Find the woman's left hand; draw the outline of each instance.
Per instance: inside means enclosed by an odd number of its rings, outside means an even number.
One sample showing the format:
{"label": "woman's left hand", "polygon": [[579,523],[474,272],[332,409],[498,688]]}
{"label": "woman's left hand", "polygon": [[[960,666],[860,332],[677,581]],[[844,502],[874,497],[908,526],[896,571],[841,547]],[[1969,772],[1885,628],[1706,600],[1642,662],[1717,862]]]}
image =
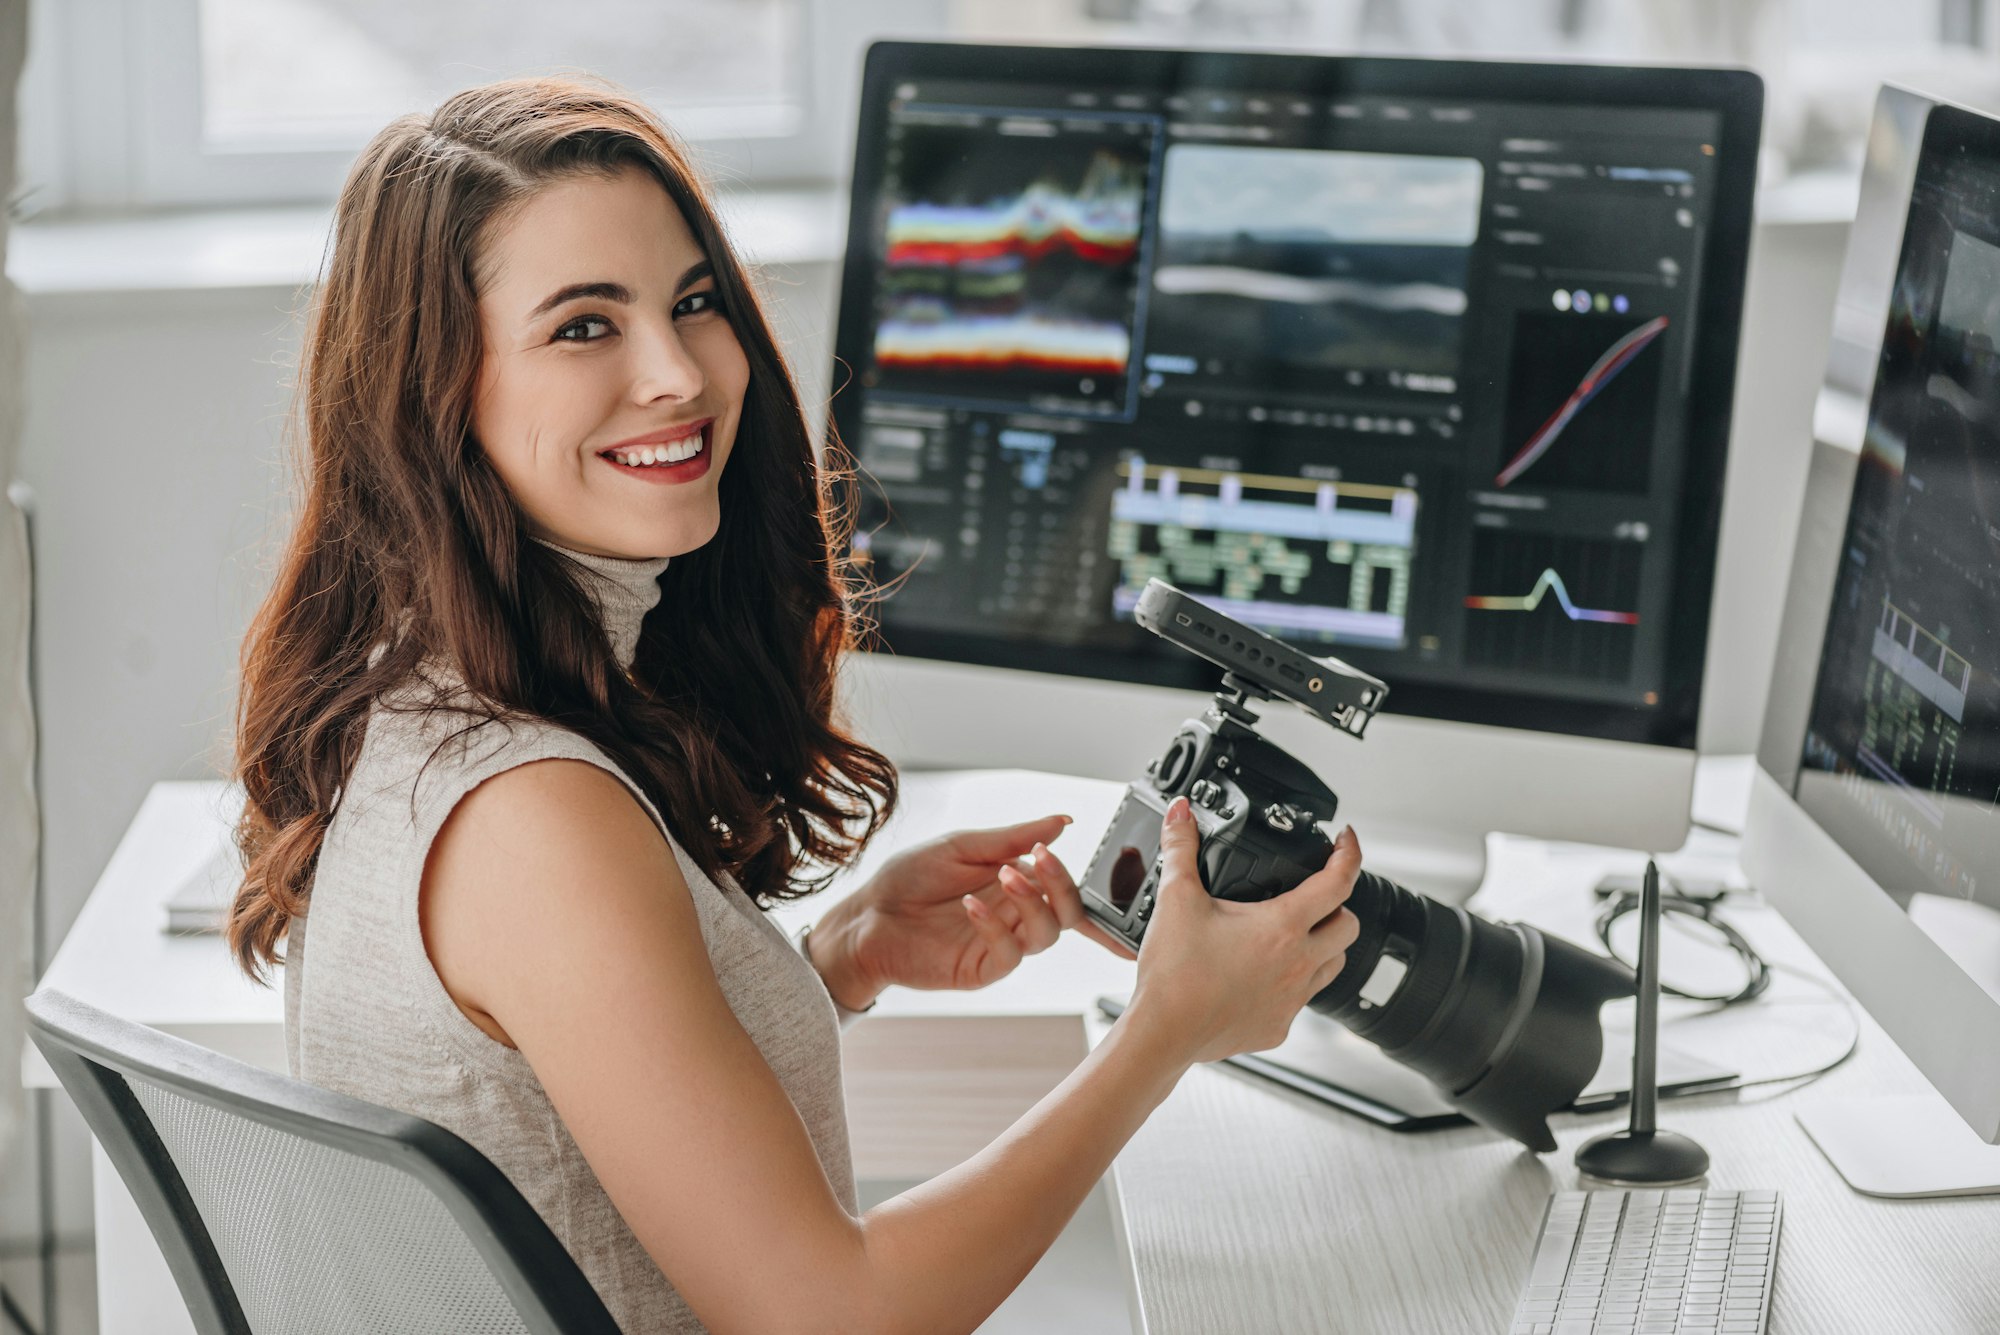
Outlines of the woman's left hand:
{"label": "woman's left hand", "polygon": [[893,856],[863,888],[833,908],[812,931],[808,950],[834,997],[845,1006],[862,1010],[891,983],[925,990],[981,988],[1009,974],[1023,958],[1053,945],[1064,926],[1074,926],[1117,949],[1085,916],[1075,884],[1046,847],[1071,821],[1067,816],[1053,815],[1012,826],[952,833]]}

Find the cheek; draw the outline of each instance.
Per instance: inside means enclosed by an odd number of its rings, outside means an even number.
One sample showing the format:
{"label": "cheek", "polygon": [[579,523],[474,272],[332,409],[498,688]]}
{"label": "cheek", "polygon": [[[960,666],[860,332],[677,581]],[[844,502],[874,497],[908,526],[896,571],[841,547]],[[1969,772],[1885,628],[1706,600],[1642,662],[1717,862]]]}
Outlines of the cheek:
{"label": "cheek", "polygon": [[732,407],[739,407],[748,385],[749,371],[747,358],[732,328],[722,323],[705,343],[699,354],[706,377]]}
{"label": "cheek", "polygon": [[485,384],[474,412],[476,436],[502,474],[518,478],[564,461],[605,417],[608,402],[616,403],[618,375],[602,363],[565,365],[556,357],[543,364],[525,361],[504,367]]}

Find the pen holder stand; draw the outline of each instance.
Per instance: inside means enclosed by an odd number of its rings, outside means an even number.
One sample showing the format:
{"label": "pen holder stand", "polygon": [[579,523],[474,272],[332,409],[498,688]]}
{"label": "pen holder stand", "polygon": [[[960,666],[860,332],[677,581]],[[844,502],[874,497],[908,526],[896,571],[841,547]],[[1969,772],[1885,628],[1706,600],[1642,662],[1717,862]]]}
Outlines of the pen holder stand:
{"label": "pen holder stand", "polygon": [[1660,1187],[1696,1182],[1706,1175],[1710,1163],[1706,1151],[1693,1139],[1656,1127],[1660,925],[1662,911],[1657,867],[1649,860],[1641,896],[1641,917],[1630,1120],[1626,1129],[1597,1136],[1580,1147],[1574,1159],[1581,1174],[1617,1186]]}

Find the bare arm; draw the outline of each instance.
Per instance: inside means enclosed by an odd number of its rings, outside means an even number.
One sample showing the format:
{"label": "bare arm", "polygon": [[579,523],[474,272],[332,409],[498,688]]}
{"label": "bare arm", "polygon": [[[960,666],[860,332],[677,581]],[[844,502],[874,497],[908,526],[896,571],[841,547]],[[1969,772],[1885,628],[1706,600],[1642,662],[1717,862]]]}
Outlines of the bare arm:
{"label": "bare arm", "polygon": [[[446,987],[474,1022],[524,1053],[624,1219],[692,1307],[716,1332],[817,1330],[970,1331],[1000,1303],[1045,1251],[1125,1142],[1192,1062],[1277,1042],[1299,1005],[1337,972],[1353,934],[1352,916],[1339,911],[1360,861],[1350,837],[1326,870],[1276,902],[1245,906],[1208,900],[1193,873],[1193,824],[1168,827],[1171,866],[1131,1009],[1067,1080],[989,1147],[956,1169],[854,1220],[834,1195],[793,1105],[730,1009],[712,972],[686,883],[659,832],[615,778],[583,762],[543,761],[498,775],[461,802],[434,844],[422,892],[426,945]],[[745,1256],[777,1256],[804,1284],[746,1283]]]}

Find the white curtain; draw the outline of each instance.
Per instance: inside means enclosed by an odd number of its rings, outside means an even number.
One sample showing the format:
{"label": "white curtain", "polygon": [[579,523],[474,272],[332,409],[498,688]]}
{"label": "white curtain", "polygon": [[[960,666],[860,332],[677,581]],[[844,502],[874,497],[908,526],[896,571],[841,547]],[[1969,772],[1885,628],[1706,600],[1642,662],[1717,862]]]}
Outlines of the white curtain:
{"label": "white curtain", "polygon": [[12,198],[17,138],[16,91],[25,50],[27,0],[0,0],[0,1174],[23,1148],[14,1144],[23,1109],[19,1062],[24,1039],[22,998],[32,985],[32,909],[36,869],[36,795],[32,784],[34,733],[27,674],[30,586],[25,518],[4,493],[14,477],[23,412],[23,320],[19,295],[3,276],[6,247],[6,201]]}

